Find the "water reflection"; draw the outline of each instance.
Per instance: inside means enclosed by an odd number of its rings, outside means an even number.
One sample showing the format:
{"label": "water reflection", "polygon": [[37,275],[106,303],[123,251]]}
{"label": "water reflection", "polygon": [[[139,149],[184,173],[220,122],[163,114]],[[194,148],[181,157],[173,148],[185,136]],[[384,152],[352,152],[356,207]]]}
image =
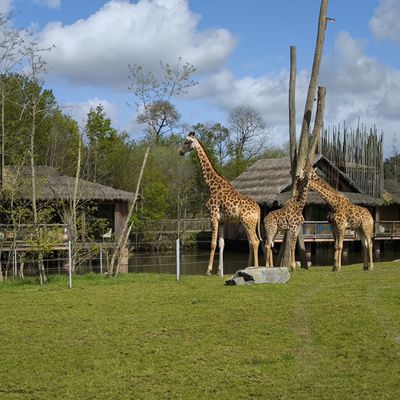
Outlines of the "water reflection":
{"label": "water reflection", "polygon": [[[129,272],[140,272],[167,273],[176,274],[176,254],[172,252],[165,253],[149,254],[138,253],[130,257],[129,262]],[[209,251],[205,250],[196,250],[194,251],[182,251],[180,259],[181,267],[181,274],[186,275],[192,275],[205,274],[208,265]],[[247,267],[248,255],[246,252],[237,252],[230,250],[225,250],[224,255],[224,274],[233,274],[239,269]],[[333,260],[333,247],[331,248],[321,249],[309,257],[312,265],[325,266],[332,266]],[[363,258],[361,252],[344,252],[342,259],[342,265],[347,265],[357,263],[362,263]],[[389,261],[400,258],[400,253],[393,251],[386,251],[381,253],[379,258],[374,255],[374,261]],[[214,261],[214,267],[213,272],[216,273],[218,264],[218,253],[216,253]],[[264,265],[265,259],[260,253],[260,264]]]}

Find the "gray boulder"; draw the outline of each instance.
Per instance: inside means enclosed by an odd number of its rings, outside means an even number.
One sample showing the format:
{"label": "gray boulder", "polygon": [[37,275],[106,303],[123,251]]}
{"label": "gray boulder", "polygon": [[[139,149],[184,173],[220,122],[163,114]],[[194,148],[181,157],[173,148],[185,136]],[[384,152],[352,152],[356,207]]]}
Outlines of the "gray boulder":
{"label": "gray boulder", "polygon": [[249,267],[238,271],[229,279],[225,281],[225,285],[235,285],[252,284],[275,283],[286,283],[290,279],[290,275],[289,271],[287,267],[278,268],[254,267]]}

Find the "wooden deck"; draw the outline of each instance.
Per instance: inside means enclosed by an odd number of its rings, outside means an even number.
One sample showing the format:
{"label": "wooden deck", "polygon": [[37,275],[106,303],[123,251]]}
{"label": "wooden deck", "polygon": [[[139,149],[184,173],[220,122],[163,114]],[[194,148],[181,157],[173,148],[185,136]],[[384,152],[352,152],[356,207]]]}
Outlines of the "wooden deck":
{"label": "wooden deck", "polygon": [[[208,234],[210,231],[210,224],[208,219],[192,220],[182,221],[173,220],[161,221],[153,221],[147,228],[147,233],[152,233],[176,239],[178,233],[182,238],[189,234],[193,238],[198,233],[202,232]],[[27,252],[35,250],[37,238],[35,236],[33,227],[28,225],[20,226],[18,230],[9,225],[0,225],[0,251],[8,251]],[[328,221],[306,221],[303,225],[303,234],[305,242],[333,242],[333,237],[330,225]],[[400,221],[374,221],[374,241],[396,240],[400,240]],[[44,231],[53,231],[53,241],[52,250],[68,250],[68,229],[67,225],[56,224],[52,225],[43,225],[38,227]],[[100,240],[78,243],[83,248],[91,248],[94,246],[100,246],[103,248],[111,248],[115,246],[115,240]],[[226,235],[228,239],[242,240],[246,240],[244,230],[235,225],[233,229],[234,238],[230,235]],[[355,231],[347,230],[344,239],[346,241],[357,241],[359,238]],[[283,233],[279,232],[274,242],[281,242],[283,238]]]}

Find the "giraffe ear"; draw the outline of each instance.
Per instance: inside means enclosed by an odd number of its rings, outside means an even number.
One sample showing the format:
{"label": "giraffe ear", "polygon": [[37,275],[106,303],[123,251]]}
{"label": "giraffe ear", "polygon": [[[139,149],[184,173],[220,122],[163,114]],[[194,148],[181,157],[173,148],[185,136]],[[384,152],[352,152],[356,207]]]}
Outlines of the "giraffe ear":
{"label": "giraffe ear", "polygon": [[195,132],[191,131],[192,132],[189,132],[188,136],[190,137],[194,137],[195,136]]}

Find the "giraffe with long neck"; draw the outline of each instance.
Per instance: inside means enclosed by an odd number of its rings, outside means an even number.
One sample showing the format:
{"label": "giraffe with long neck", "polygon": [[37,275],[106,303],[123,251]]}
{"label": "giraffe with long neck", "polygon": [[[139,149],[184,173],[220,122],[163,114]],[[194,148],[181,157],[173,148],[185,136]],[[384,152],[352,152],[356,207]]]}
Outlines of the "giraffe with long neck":
{"label": "giraffe with long neck", "polygon": [[341,267],[341,263],[344,237],[346,229],[351,229],[356,231],[360,239],[363,250],[363,269],[370,272],[373,268],[373,258],[372,254],[373,248],[373,242],[372,238],[374,222],[371,213],[365,208],[354,204],[344,195],[332,187],[320,177],[317,174],[315,169],[313,169],[310,178],[310,189],[317,193],[330,207],[330,221],[335,243],[335,251],[334,256],[333,271],[340,271]]}
{"label": "giraffe with long neck", "polygon": [[275,210],[267,214],[263,221],[266,234],[265,248],[266,252],[266,267],[273,267],[273,257],[272,250],[275,238],[279,230],[284,231],[288,231],[288,237],[290,249],[290,266],[293,271],[296,267],[295,260],[295,248],[298,234],[304,221],[302,213],[306,202],[309,184],[309,177],[306,173],[303,178],[297,177],[296,180],[296,192],[285,204],[281,209]]}
{"label": "giraffe with long neck", "polygon": [[[211,222],[212,236],[211,245],[211,249],[207,271],[208,276],[212,273],[213,263],[217,243],[218,235],[220,237],[219,244],[220,253],[223,253],[224,245],[224,228],[223,224],[227,222],[241,222],[246,232],[249,243],[249,266],[254,258],[254,266],[258,268],[258,248],[260,240],[260,227],[261,211],[259,205],[251,198],[237,192],[227,180],[217,173],[200,141],[196,139],[194,133],[190,132],[183,144],[178,151],[181,156],[193,150],[197,152],[204,180],[210,194],[210,197],[206,205]],[[218,273],[220,276],[222,267],[219,262],[218,269]]]}

